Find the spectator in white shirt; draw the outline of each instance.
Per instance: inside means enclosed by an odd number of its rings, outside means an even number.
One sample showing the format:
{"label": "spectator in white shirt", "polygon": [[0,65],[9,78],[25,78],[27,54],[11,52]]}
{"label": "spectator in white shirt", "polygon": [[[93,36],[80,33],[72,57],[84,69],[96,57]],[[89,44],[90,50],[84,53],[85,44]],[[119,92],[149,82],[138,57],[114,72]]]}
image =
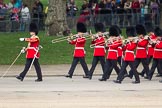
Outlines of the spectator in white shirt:
{"label": "spectator in white shirt", "polygon": [[22,31],[26,31],[24,30],[28,29],[28,26],[30,22],[30,14],[29,9],[26,4],[23,4],[23,6],[21,10],[21,23],[20,30]]}

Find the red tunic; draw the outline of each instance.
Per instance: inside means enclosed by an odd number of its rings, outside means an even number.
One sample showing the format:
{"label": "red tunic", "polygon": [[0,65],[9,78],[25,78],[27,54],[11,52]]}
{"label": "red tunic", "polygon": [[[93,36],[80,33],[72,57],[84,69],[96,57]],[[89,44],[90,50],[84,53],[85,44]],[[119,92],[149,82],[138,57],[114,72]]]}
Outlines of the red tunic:
{"label": "red tunic", "polygon": [[27,54],[26,52],[26,58],[35,58],[33,57],[39,58],[40,56],[40,52],[39,54],[38,49],[39,43],[40,41],[38,36],[33,36],[30,38],[25,38],[25,42],[26,40],[28,42],[28,46],[26,50]]}
{"label": "red tunic", "polygon": [[[148,44],[148,54],[149,58],[151,56],[153,56],[154,51],[154,47],[150,44]],[[151,34],[150,39],[151,37],[151,41],[155,40],[156,38],[155,34]]]}
{"label": "red tunic", "polygon": [[136,43],[132,42],[131,42],[127,44],[126,44],[123,49],[125,50],[124,61],[134,61],[135,55],[134,56],[134,51],[136,47]]}
{"label": "red tunic", "polygon": [[75,45],[74,53],[73,56],[76,57],[84,57],[85,56],[85,52],[84,48],[86,40],[83,36],[82,38],[78,38],[74,40],[73,40],[70,42],[69,43],[73,45]]}
{"label": "red tunic", "polygon": [[117,51],[119,46],[123,45],[121,44],[123,43],[120,43],[117,41],[113,42],[112,44],[108,44],[109,49],[108,50],[107,59],[112,59],[117,60],[118,56],[118,51]]}
{"label": "red tunic", "polygon": [[162,59],[162,41],[157,41],[157,44],[156,44],[154,49],[153,58],[160,59]]}
{"label": "red tunic", "polygon": [[136,54],[136,58],[147,58],[147,53],[146,49],[148,42],[149,41],[143,38],[142,39],[141,38],[137,44]]}
{"label": "red tunic", "polygon": [[105,41],[103,37],[98,37],[98,38],[92,41],[91,44],[94,44],[95,46],[93,55],[96,56],[105,56],[105,46],[104,48]]}
{"label": "red tunic", "polygon": [[[122,46],[119,46],[118,49],[118,57],[122,57],[123,51],[122,50]],[[121,39],[117,42],[122,43],[122,40]]]}

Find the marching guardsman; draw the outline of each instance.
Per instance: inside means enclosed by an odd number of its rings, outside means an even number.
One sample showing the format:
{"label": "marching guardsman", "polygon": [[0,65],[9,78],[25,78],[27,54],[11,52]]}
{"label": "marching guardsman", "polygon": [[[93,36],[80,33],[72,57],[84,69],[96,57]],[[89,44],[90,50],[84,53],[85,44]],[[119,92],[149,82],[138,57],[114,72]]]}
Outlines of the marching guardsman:
{"label": "marching guardsman", "polygon": [[30,31],[29,29],[31,37],[29,38],[20,38],[20,41],[23,41],[28,42],[28,45],[26,49],[25,48],[26,54],[26,62],[25,67],[22,73],[18,74],[20,75],[15,77],[21,81],[23,81],[23,80],[29,69],[30,67],[31,69],[32,63],[33,63],[36,70],[37,76],[38,78],[34,81],[38,82],[43,81],[42,78],[42,74],[39,62],[38,63],[39,56],[40,58],[39,47],[40,40],[38,36],[37,37],[38,31],[38,29],[36,24],[35,23],[31,23],[30,26]]}
{"label": "marching guardsman", "polygon": [[[118,47],[118,60],[117,58],[118,63],[120,66],[121,67],[122,56],[123,52],[122,49],[122,45]],[[114,25],[117,29],[119,33],[119,37],[118,41],[121,41],[122,43],[122,35],[121,37],[122,32],[120,28],[116,25]]]}
{"label": "marching guardsman", "polygon": [[152,66],[148,74],[148,77],[145,77],[149,80],[151,80],[153,75],[156,68],[160,63],[161,66],[162,62],[162,31],[159,27],[155,29],[155,34],[157,37],[156,41],[154,42],[154,46],[153,61]]}
{"label": "marching guardsman", "polygon": [[139,75],[138,74],[136,70],[136,68],[134,64],[134,51],[136,48],[136,43],[134,39],[133,38],[135,35],[136,37],[136,31],[134,27],[127,27],[126,29],[126,33],[128,38],[126,43],[125,44],[124,46],[123,44],[123,50],[125,51],[124,56],[124,60],[123,58],[121,69],[119,74],[117,78],[118,79],[113,82],[117,83],[121,83],[123,81],[124,77],[125,71],[128,65],[129,65],[132,70],[135,77],[135,81],[132,83],[140,83]]}
{"label": "marching guardsman", "polygon": [[109,37],[108,41],[108,45],[107,43],[108,51],[108,52],[105,65],[104,70],[104,72],[101,79],[98,80],[101,81],[106,81],[110,77],[113,67],[118,75],[120,71],[120,70],[118,66],[117,67],[117,63],[118,53],[117,55],[118,51],[117,52],[118,48],[122,43],[119,41],[118,40],[119,33],[116,27],[112,26],[111,26],[109,30],[110,39]]}
{"label": "marching guardsman", "polygon": [[[146,30],[144,26],[139,24],[140,25],[136,25],[136,30],[138,37],[137,46],[136,51],[135,66],[137,69],[141,61],[144,68],[144,72],[141,74],[145,74],[145,72],[147,77],[149,71],[149,67],[147,61],[147,49],[146,51],[148,43],[148,38],[144,38],[144,37],[146,34]],[[132,68],[129,74],[130,78],[134,77],[133,76]]]}
{"label": "marching guardsman", "polygon": [[105,39],[103,35],[104,29],[104,25],[101,23],[96,23],[95,26],[95,30],[97,33],[94,38],[94,36],[93,35],[91,44],[94,45],[94,49],[93,58],[92,65],[89,72],[89,79],[91,79],[96,66],[98,62],[99,61],[100,61],[102,69],[103,73],[104,72],[105,58],[105,52],[106,54],[105,47]]}
{"label": "marching guardsman", "polygon": [[83,33],[86,33],[87,31],[86,26],[82,23],[77,23],[77,30],[78,34],[76,34],[76,39],[72,40],[68,39],[69,44],[74,45],[75,47],[73,57],[73,61],[70,69],[67,75],[64,76],[67,77],[72,78],[73,74],[77,64],[79,63],[77,62],[80,62],[85,74],[86,75],[82,77],[88,77],[88,73],[89,71],[87,65],[85,61],[85,52],[84,47],[86,42],[86,38],[84,36],[83,38]]}
{"label": "marching guardsman", "polygon": [[[149,65],[153,57],[154,49],[154,45],[153,47],[154,43],[152,42],[156,41],[156,36],[154,32],[154,28],[151,22],[147,22],[149,23],[145,23],[145,25],[149,38],[150,38],[148,46],[148,54],[147,61]],[[158,74],[155,76],[158,77],[162,76],[162,71],[160,66],[159,64],[157,68]]]}

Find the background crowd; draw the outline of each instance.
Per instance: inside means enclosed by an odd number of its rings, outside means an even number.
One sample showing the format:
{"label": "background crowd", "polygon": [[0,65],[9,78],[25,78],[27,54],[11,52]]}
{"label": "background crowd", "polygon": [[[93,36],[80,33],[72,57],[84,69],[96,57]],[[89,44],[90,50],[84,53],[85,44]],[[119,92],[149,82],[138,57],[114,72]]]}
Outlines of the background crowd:
{"label": "background crowd", "polygon": [[[22,0],[10,0],[10,2],[8,4],[4,3],[4,0],[0,0],[0,22],[1,20],[0,26],[3,27],[5,26],[3,25],[8,25],[5,23],[11,23],[11,32],[16,31],[26,31],[24,30],[28,29],[29,24],[31,20],[31,17],[33,21],[40,25],[40,27],[42,27],[41,24],[43,24],[43,15],[44,17],[43,8],[43,4],[39,1],[41,0],[36,0],[33,5],[32,8],[32,10],[30,11],[27,5],[22,2]],[[9,22],[5,21],[8,20]]]}
{"label": "background crowd", "polygon": [[[83,0],[82,4],[77,5],[75,0],[67,0],[66,8],[67,18],[68,22],[74,26],[75,26],[76,22],[80,22],[85,23],[94,22],[94,23],[103,21],[102,22],[106,25],[104,26],[109,25],[116,24],[120,26],[120,25],[124,25],[123,22],[124,19],[128,26],[131,25],[139,23],[144,23],[148,20],[149,21],[156,21],[153,23],[159,24],[159,22],[155,19],[158,19],[160,10],[159,9],[161,1],[162,0]],[[27,5],[22,2],[22,0],[12,0],[8,3],[4,3],[4,0],[0,0],[0,30],[1,32],[3,28],[4,30],[4,26],[8,24],[5,23],[10,23],[11,25],[11,32],[14,31],[24,31],[28,29],[28,26],[31,20],[38,24],[40,28],[38,29],[44,29],[44,20],[46,15],[48,11],[48,6],[45,8],[41,2],[40,0],[36,0],[34,4],[33,3],[32,8],[30,11]],[[133,23],[132,21],[133,18]],[[8,22],[5,21],[7,20]],[[69,26],[71,29],[70,25]]]}
{"label": "background crowd", "polygon": [[[78,10],[80,14],[80,19],[79,17],[78,21],[84,23],[88,20],[89,20],[89,16],[92,15],[95,17],[96,17],[95,20],[93,21],[98,22],[103,22],[105,21],[107,25],[111,25],[112,19],[119,17],[118,20],[120,26],[121,24],[122,23],[123,23],[124,16],[126,16],[126,18],[128,25],[130,25],[132,14],[134,15],[133,17],[135,21],[134,20],[134,24],[139,23],[145,23],[146,19],[154,20],[157,19],[158,16],[160,11],[159,7],[160,7],[161,0],[83,0],[83,3],[80,10],[78,7],[75,3],[75,0],[69,0],[67,3],[67,16],[69,17],[73,17],[77,15]],[[97,18],[99,15],[100,17],[101,18]],[[154,23],[158,23],[157,21]],[[97,20],[99,20],[99,21],[95,21]],[[115,24],[117,24],[116,22]],[[113,15],[115,16],[112,16]]]}

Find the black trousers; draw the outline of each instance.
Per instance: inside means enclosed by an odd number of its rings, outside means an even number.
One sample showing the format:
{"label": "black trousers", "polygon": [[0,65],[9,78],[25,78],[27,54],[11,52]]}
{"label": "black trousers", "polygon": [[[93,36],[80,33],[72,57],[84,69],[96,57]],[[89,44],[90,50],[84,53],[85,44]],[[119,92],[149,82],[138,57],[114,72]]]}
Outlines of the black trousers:
{"label": "black trousers", "polygon": [[105,57],[103,56],[94,56],[93,58],[92,65],[89,72],[89,76],[93,76],[93,73],[95,69],[97,64],[98,64],[98,62],[99,60],[102,68],[102,70],[104,74],[104,69],[105,61]]}
{"label": "black trousers", "polygon": [[[160,67],[160,64],[158,64],[157,69],[158,74],[162,75],[162,67]],[[152,59],[153,59],[153,56],[151,56],[147,58],[147,60],[148,66],[150,64]],[[143,76],[145,73],[144,68],[141,73]]]}
{"label": "black trousers", "polygon": [[117,65],[117,60],[110,59],[106,59],[106,62],[104,68],[104,73],[102,77],[104,79],[109,79],[109,78],[111,74],[113,69],[115,69],[116,73],[119,74],[120,70],[118,66]]}
{"label": "black trousers", "polygon": [[[148,76],[149,68],[147,61],[147,59],[145,58],[136,58],[135,60],[135,64],[134,64],[137,69],[141,61],[144,68],[143,72],[144,70],[144,74],[145,72],[147,77]],[[133,77],[133,73],[132,68],[129,73],[130,77]]]}
{"label": "black trousers", "polygon": [[83,57],[74,57],[73,60],[72,64],[68,73],[70,76],[73,76],[73,74],[77,64],[79,63],[77,62],[80,62],[82,67],[84,71],[86,76],[88,76],[88,72],[89,72],[87,65],[85,61],[85,58]]}
{"label": "black trousers", "polygon": [[152,66],[148,74],[149,78],[152,79],[152,77],[157,66],[158,68],[158,65],[162,65],[162,59],[155,59],[154,57]]}
{"label": "black trousers", "polygon": [[[121,68],[123,60],[121,56],[119,56],[117,60],[119,65],[120,65],[120,69]],[[125,69],[124,73],[125,71],[125,74],[127,74],[127,70]]]}
{"label": "black trousers", "polygon": [[[19,76],[23,78],[25,77],[30,67],[33,60],[34,59],[26,59],[26,62],[25,67],[22,73],[21,72]],[[38,63],[38,59],[35,59],[33,63],[37,74],[38,79],[42,79],[42,74],[39,62]]]}
{"label": "black trousers", "polygon": [[136,70],[136,68],[134,64],[134,61],[124,61],[123,60],[122,65],[119,75],[118,74],[117,80],[122,81],[124,78],[125,71],[127,66],[129,65],[132,70],[133,74],[134,74],[135,78],[136,81],[140,81],[139,76]]}

